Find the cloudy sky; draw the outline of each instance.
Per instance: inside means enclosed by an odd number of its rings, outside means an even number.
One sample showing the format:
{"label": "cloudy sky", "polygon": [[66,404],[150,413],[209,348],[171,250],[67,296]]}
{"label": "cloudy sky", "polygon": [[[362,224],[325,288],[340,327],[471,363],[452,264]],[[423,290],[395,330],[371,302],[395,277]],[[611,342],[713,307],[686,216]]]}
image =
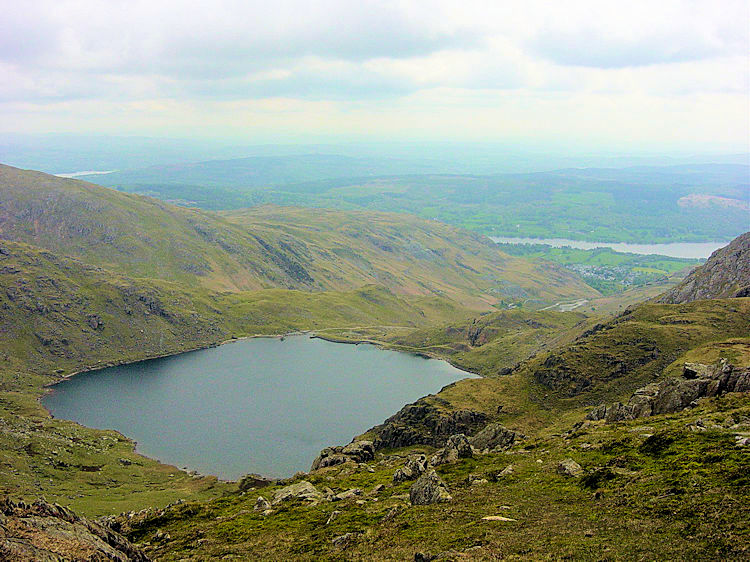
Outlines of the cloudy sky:
{"label": "cloudy sky", "polygon": [[750,4],[747,0],[616,2],[451,1],[221,0],[210,1],[0,0],[0,132],[84,132],[246,140],[258,142],[306,142],[323,139],[493,141],[617,147],[749,151],[750,121]]}

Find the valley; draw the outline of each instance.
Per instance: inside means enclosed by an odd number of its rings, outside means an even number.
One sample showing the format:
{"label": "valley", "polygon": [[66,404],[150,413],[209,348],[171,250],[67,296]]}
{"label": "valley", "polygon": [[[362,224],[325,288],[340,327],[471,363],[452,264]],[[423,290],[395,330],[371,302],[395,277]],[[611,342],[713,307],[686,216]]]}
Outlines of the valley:
{"label": "valley", "polygon": [[[659,540],[671,541],[670,556],[719,551],[731,556],[742,552],[745,449],[728,445],[746,434],[746,394],[707,397],[692,409],[645,422],[626,419],[615,425],[581,421],[597,404],[625,401],[640,388],[679,375],[686,362],[713,364],[723,358],[739,370],[749,366],[750,300],[745,295],[749,235],[742,235],[694,271],[695,261],[593,250],[499,247],[480,235],[408,215],[266,206],[217,213],[185,208],[76,181],[3,167],[0,206],[0,330],[6,343],[0,362],[0,489],[11,498],[44,498],[105,521],[158,559],[246,557],[261,548],[271,557],[372,558],[374,544],[388,544],[388,558],[396,560],[416,548],[458,554],[474,549],[479,560],[507,554],[533,557],[553,547],[574,557],[619,537],[619,547],[648,552],[641,529],[659,526]],[[250,336],[287,334],[307,330],[330,342],[373,344],[390,352],[352,345],[351,353],[375,353],[366,363],[379,364],[383,353],[401,352],[400,360],[430,364],[418,356],[440,359],[478,376],[430,387],[411,373],[412,395],[398,395],[367,419],[354,408],[336,435],[298,448],[275,437],[279,451],[298,449],[298,463],[325,445],[368,442],[373,452],[354,457],[325,448],[315,470],[292,476],[280,452],[261,472],[281,480],[250,477],[235,483],[181,469],[138,454],[130,432],[95,429],[49,415],[40,402],[46,387],[76,373],[108,367],[121,385],[143,359],[187,360],[194,349],[199,356],[265,341],[288,347],[293,341],[251,339],[209,349]],[[436,455],[459,433],[477,439],[483,428],[514,436],[507,448],[482,452],[435,466],[453,499],[420,508],[408,500],[412,483],[393,481],[394,470],[417,455]],[[568,265],[585,260],[598,266],[650,269],[659,273],[638,283],[595,284]],[[360,360],[342,360],[338,383],[292,378],[285,360],[268,380],[287,379],[289,394],[345,385],[348,379],[373,378],[350,367]],[[706,488],[708,494],[664,515],[678,473]],[[258,498],[307,484],[326,493],[306,500],[274,500],[265,511],[254,508]],[[137,416],[150,423],[161,438],[190,424],[156,417],[157,402]],[[177,368],[204,385],[197,396],[220,391],[209,370],[221,367],[213,360],[194,371]],[[570,481],[556,472],[563,457],[574,457],[586,475]],[[236,447],[241,457],[253,448],[239,440],[207,440],[217,450]],[[720,459],[725,470],[712,471],[695,462],[700,457]],[[648,440],[655,430],[670,444],[654,453]],[[723,517],[695,526],[721,500]],[[714,423],[706,435],[686,432],[684,426]],[[586,301],[571,311],[552,310],[558,302]],[[177,378],[185,405],[197,397]],[[306,425],[327,424],[325,407]],[[110,390],[100,390],[100,410],[108,409]],[[508,522],[488,523],[482,518],[507,513]],[[679,539],[686,528],[695,529],[692,545]],[[249,459],[245,471],[237,464],[230,477],[255,470]],[[240,394],[252,394],[259,383],[250,379]],[[258,408],[256,426],[271,419]],[[728,524],[733,530],[721,537],[715,533]],[[371,383],[359,392],[379,393]],[[132,392],[121,386],[118,400]]]}

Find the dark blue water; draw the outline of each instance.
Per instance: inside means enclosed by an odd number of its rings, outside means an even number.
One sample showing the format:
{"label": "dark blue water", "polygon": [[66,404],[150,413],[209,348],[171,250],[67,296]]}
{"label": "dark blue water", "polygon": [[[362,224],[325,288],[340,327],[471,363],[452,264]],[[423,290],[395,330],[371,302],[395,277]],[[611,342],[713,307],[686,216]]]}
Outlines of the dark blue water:
{"label": "dark blue water", "polygon": [[354,436],[379,423],[406,404],[470,375],[443,362],[364,345],[337,344],[300,335],[282,340],[267,338],[242,340],[214,348],[83,373],[57,384],[42,402],[55,417],[72,420],[93,428],[115,429],[138,442],[137,451],[161,461],[231,480],[251,471],[271,476],[288,476],[299,470],[307,470],[321,447],[346,443]]}

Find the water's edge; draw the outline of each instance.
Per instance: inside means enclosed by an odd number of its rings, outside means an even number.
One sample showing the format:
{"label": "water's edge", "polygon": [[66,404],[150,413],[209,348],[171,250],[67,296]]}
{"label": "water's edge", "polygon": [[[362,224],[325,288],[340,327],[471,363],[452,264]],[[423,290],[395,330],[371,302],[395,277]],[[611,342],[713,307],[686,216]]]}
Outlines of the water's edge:
{"label": "water's edge", "polygon": [[[116,360],[85,367],[62,376],[51,374],[58,378],[54,381],[43,385],[43,392],[37,397],[37,401],[51,419],[60,419],[86,427],[78,422],[61,418],[56,418],[43,403],[44,397],[54,391],[54,386],[75,376],[81,374],[117,366],[126,366],[152,360],[173,357],[192,352],[209,349],[244,340],[264,338],[271,339],[282,339],[286,337],[307,335],[312,339],[318,339],[334,343],[343,343],[356,345],[365,344],[384,350],[395,351],[428,359],[443,361],[459,371],[466,373],[468,377],[483,377],[480,373],[469,371],[464,367],[458,366],[448,359],[433,354],[399,349],[388,345],[387,343],[374,340],[346,340],[316,333],[311,330],[298,330],[277,334],[255,334],[234,337],[224,340],[200,344],[177,352],[149,355],[136,359]],[[127,441],[133,444],[133,449],[136,454],[197,478],[204,477],[213,477],[222,482],[235,482],[239,480],[223,479],[216,475],[202,473],[189,467],[179,467],[144,454],[138,451],[138,442],[134,439],[115,429],[106,429],[120,435]],[[274,478],[274,480],[284,480],[284,478]],[[352,440],[357,438],[353,435]]]}

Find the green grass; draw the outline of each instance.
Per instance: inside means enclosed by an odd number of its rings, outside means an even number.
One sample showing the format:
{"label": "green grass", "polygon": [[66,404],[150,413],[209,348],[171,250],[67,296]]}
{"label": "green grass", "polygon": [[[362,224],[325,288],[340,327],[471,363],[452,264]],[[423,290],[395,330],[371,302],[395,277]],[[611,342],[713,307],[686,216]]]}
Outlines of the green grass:
{"label": "green grass", "polygon": [[[147,545],[148,552],[162,560],[208,560],[225,556],[335,560],[410,560],[416,551],[469,556],[471,560],[510,559],[687,559],[742,558],[747,555],[749,531],[745,515],[749,488],[747,452],[735,446],[732,425],[750,415],[750,403],[745,395],[707,400],[696,410],[611,425],[588,423],[562,438],[559,433],[530,438],[507,453],[486,455],[438,468],[454,499],[446,504],[412,507],[398,496],[408,493],[409,483],[391,485],[391,475],[402,461],[386,455],[370,464],[375,473],[348,466],[325,469],[305,477],[321,488],[327,485],[336,491],[358,486],[366,492],[363,504],[350,501],[309,506],[293,501],[265,517],[251,509],[258,495],[271,496],[272,488],[198,504],[190,503],[124,523],[130,537]],[[556,473],[557,462],[571,456],[586,470],[584,478],[567,478]],[[334,538],[350,532],[360,533],[345,550],[331,544]],[[699,418],[718,428],[695,433],[685,427]],[[517,522],[483,522],[486,515],[503,515]],[[159,542],[152,539],[157,530],[170,533],[171,541]],[[498,479],[496,475],[512,463],[514,474]],[[469,485],[469,476],[489,479],[487,484]],[[387,487],[378,495],[367,494],[378,483]],[[332,524],[325,524],[333,509],[341,512]],[[557,432],[571,428],[564,421],[553,426]]]}

